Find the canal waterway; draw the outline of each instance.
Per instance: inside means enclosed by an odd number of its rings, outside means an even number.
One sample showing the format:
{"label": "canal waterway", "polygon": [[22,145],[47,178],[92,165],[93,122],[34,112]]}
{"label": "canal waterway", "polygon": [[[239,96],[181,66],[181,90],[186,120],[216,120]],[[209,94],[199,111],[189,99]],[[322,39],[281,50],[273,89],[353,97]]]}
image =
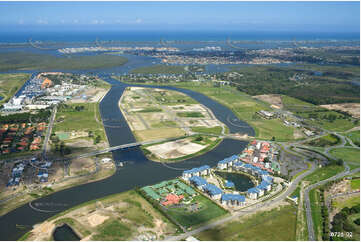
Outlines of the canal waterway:
{"label": "canal waterway", "polygon": [[[42,212],[36,211],[27,204],[20,207],[0,217],[0,240],[16,240],[32,228],[33,225],[42,222],[48,218],[60,212],[87,201],[92,200],[116,193],[123,192],[132,189],[137,186],[143,186],[157,183],[164,180],[171,179],[181,175],[182,170],[207,164],[211,166],[215,166],[219,160],[232,155],[238,153],[246,147],[248,142],[229,139],[224,139],[215,149],[202,155],[177,163],[164,165],[166,164],[150,161],[146,158],[139,147],[135,147],[123,150],[118,150],[113,152],[113,156],[116,161],[125,161],[127,165],[118,169],[115,174],[107,179],[74,187],[60,191],[32,202],[32,207],[48,212]],[[107,75],[101,77],[113,86],[100,103],[100,112],[109,142],[110,146],[114,146],[134,142],[135,139],[118,106],[118,102],[125,88],[131,85],[118,82]],[[150,86],[180,91],[190,96],[212,110],[216,117],[227,125],[231,133],[246,133],[253,136],[255,131],[246,123],[240,120],[226,107],[199,93],[179,88],[158,86]]]}

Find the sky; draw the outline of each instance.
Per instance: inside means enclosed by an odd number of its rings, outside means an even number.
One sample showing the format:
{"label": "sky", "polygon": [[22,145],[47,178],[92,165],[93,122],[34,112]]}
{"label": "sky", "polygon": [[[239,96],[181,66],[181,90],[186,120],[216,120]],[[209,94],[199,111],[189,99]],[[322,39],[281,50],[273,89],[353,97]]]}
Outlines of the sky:
{"label": "sky", "polygon": [[202,30],[275,31],[333,32],[360,32],[360,2],[354,2],[0,2],[0,31],[18,31],[26,29],[39,30],[53,29],[84,30],[111,29],[136,30]]}

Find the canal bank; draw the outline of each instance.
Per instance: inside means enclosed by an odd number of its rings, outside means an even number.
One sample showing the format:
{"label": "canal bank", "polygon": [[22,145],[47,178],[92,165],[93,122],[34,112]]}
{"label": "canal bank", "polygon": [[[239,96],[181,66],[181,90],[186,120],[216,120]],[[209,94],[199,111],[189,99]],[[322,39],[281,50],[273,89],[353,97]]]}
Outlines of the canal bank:
{"label": "canal bank", "polygon": [[[86,184],[64,190],[39,199],[31,203],[38,209],[46,210],[51,212],[43,213],[31,209],[27,204],[12,211],[0,218],[0,240],[16,240],[32,228],[34,224],[39,223],[56,214],[60,211],[63,211],[81,203],[106,196],[111,194],[118,193],[138,187],[157,183],[161,181],[174,178],[181,175],[182,170],[206,164],[211,166],[215,166],[219,160],[240,152],[246,147],[247,142],[229,139],[224,139],[216,148],[209,152],[200,156],[174,164],[167,165],[160,163],[149,161],[138,147],[114,151],[113,156],[115,161],[125,161],[126,165],[118,170],[112,177],[96,182]],[[110,146],[114,146],[134,142],[135,139],[119,109],[118,102],[124,90],[128,85],[121,83],[107,76],[102,76],[102,78],[112,84],[112,87],[100,104],[100,112],[108,138]],[[252,136],[253,129],[247,125],[250,128],[234,127],[227,121],[227,117],[236,118],[234,114],[227,108],[220,104],[201,94],[187,90],[168,87],[169,89],[178,90],[190,96],[212,110],[216,117],[223,122],[229,127],[231,133],[239,132],[248,133]]]}

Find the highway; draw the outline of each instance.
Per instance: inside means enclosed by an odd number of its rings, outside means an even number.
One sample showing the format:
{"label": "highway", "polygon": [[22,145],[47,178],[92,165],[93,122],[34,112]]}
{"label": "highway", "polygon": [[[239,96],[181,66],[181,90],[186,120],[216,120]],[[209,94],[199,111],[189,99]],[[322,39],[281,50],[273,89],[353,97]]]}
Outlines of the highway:
{"label": "highway", "polygon": [[44,160],[46,157],[46,153],[48,149],[48,145],[49,139],[51,135],[52,131],[52,129],[55,119],[57,110],[57,106],[54,106],[50,119],[47,131],[45,137],[43,147],[43,149],[42,156]]}

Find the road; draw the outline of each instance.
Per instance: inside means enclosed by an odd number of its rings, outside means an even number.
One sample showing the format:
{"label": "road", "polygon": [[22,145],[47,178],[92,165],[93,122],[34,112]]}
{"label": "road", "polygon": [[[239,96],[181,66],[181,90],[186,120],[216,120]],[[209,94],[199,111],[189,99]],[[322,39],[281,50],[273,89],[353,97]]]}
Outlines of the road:
{"label": "road", "polygon": [[346,163],[344,163],[345,167],[344,171],[334,176],[316,183],[309,186],[304,190],[305,206],[306,210],[307,224],[309,235],[309,240],[312,241],[316,240],[314,231],[314,227],[313,223],[312,216],[311,204],[309,196],[309,192],[313,189],[317,187],[325,184],[328,182],[344,177],[344,176],[353,174],[360,171],[360,169],[358,168],[351,171]]}
{"label": "road", "polygon": [[279,202],[285,199],[297,188],[298,184],[302,179],[316,170],[316,165],[313,163],[311,163],[311,168],[307,171],[296,178],[290,184],[287,189],[276,197],[270,200],[268,200],[252,205],[247,208],[241,210],[234,213],[230,216],[224,218],[208,224],[206,224],[196,229],[180,235],[176,236],[171,236],[164,239],[164,240],[169,241],[179,241],[199,233],[205,230],[214,228],[232,220],[240,217],[247,214],[254,212],[260,208]]}
{"label": "road", "polygon": [[55,119],[57,110],[57,106],[54,106],[50,119],[47,131],[45,137],[43,146],[43,150],[42,155],[43,159],[46,159],[46,153],[48,150],[48,145],[49,139],[51,135],[52,131],[52,129]]}

